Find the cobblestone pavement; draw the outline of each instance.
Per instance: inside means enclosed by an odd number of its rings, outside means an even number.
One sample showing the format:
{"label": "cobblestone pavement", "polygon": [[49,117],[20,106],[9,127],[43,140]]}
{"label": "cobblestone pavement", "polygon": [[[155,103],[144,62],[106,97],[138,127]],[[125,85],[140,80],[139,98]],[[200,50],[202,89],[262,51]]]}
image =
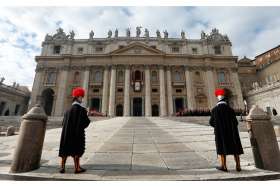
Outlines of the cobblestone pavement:
{"label": "cobblestone pavement", "polygon": [[[155,117],[120,117],[105,120],[92,122],[86,131],[86,151],[81,160],[82,166],[88,169],[86,173],[77,175],[73,174],[73,160],[69,158],[67,162],[66,173],[62,174],[58,173],[59,165],[58,151],[61,129],[52,129],[47,131],[45,139],[40,169],[31,172],[13,175],[8,173],[16,143],[17,136],[7,137],[0,137],[0,178],[13,179],[12,177],[33,177],[24,179],[27,180],[43,179],[54,180],[65,180],[69,179],[78,180],[255,180],[274,179],[279,177],[280,173],[261,170],[255,168],[247,132],[240,132],[241,139],[245,154],[241,156],[241,163],[243,170],[241,173],[235,171],[235,165],[233,157],[229,156],[227,160],[230,172],[226,173],[218,171],[214,167],[218,165],[213,132],[213,129],[209,126],[192,123],[183,122],[179,120]],[[18,178],[13,178],[16,180],[21,180]]]}

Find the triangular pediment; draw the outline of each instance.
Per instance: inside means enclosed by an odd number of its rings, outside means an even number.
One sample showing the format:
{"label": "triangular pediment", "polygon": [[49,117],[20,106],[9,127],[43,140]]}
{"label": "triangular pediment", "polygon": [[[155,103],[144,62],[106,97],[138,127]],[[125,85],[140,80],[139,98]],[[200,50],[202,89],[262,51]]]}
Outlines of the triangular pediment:
{"label": "triangular pediment", "polygon": [[139,42],[135,42],[131,44],[130,44],[119,49],[115,50],[110,53],[112,55],[164,55],[164,52],[161,51]]}

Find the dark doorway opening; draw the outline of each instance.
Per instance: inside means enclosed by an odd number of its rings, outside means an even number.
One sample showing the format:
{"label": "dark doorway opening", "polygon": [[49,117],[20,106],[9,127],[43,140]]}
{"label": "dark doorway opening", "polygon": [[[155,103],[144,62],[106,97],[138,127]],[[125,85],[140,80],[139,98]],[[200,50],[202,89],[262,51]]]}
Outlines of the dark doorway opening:
{"label": "dark doorway opening", "polygon": [[0,105],[0,116],[1,116],[3,112],[6,105],[6,102],[1,102]]}
{"label": "dark doorway opening", "polygon": [[123,106],[120,104],[116,106],[116,116],[123,116]]}
{"label": "dark doorway opening", "polygon": [[142,98],[133,98],[133,116],[142,116]]}
{"label": "dark doorway opening", "polygon": [[184,109],[184,102],[183,98],[175,98],[175,111],[176,113]]}
{"label": "dark doorway opening", "polygon": [[99,112],[100,112],[100,99],[98,98],[92,98],[91,101],[91,110],[93,110]]}
{"label": "dark doorway opening", "polygon": [[49,116],[51,115],[53,106],[54,92],[52,89],[48,88],[46,89],[42,92],[42,96],[41,105],[42,105],[44,109],[46,114]]}
{"label": "dark doorway opening", "polygon": [[159,116],[159,109],[158,105],[152,105],[152,116]]}

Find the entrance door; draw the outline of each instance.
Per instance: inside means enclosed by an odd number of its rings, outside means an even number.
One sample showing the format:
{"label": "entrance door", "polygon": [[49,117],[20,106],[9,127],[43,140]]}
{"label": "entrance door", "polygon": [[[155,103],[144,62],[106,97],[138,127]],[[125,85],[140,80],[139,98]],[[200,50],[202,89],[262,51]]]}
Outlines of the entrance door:
{"label": "entrance door", "polygon": [[91,110],[96,110],[94,111],[100,112],[100,99],[98,98],[92,98],[91,101]]}
{"label": "entrance door", "polygon": [[123,106],[120,104],[116,106],[116,116],[123,116]]}
{"label": "entrance door", "polygon": [[178,112],[184,108],[184,103],[183,98],[175,98],[175,112]]}
{"label": "entrance door", "polygon": [[142,98],[138,97],[140,98],[133,98],[133,116],[142,116]]}
{"label": "entrance door", "polygon": [[159,116],[159,109],[158,105],[154,104],[156,105],[152,105],[152,116]]}
{"label": "entrance door", "polygon": [[53,106],[54,92],[52,89],[48,88],[46,89],[42,92],[42,98],[41,103],[45,111],[45,113],[49,116],[51,115]]}

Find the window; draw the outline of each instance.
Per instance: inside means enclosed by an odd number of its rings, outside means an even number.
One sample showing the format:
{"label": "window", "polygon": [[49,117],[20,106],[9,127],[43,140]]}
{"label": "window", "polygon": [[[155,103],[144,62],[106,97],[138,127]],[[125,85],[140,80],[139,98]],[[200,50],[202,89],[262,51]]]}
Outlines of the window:
{"label": "window", "polygon": [[124,71],[118,71],[117,81],[119,82],[123,82],[124,77],[123,72]]}
{"label": "window", "polygon": [[47,75],[46,84],[55,84],[56,78],[56,73],[54,72],[48,72]]}
{"label": "window", "polygon": [[197,54],[198,52],[197,48],[192,48],[192,52],[193,54]]}
{"label": "window", "polygon": [[156,80],[157,82],[157,72],[156,71],[152,71],[152,75],[151,80],[155,82]]}
{"label": "window", "polygon": [[221,46],[214,46],[214,53],[217,54],[221,54]]}
{"label": "window", "polygon": [[218,75],[218,79],[219,83],[225,83],[225,73],[223,72],[219,72]]}
{"label": "window", "polygon": [[123,92],[123,88],[119,88],[118,87],[117,92]]}
{"label": "window", "polygon": [[172,47],[172,52],[179,52],[179,47]]}
{"label": "window", "polygon": [[82,54],[83,53],[83,49],[84,48],[80,47],[78,49],[78,54]]}
{"label": "window", "polygon": [[181,93],[183,91],[180,89],[176,89],[176,93]]}
{"label": "window", "polygon": [[102,52],[103,51],[103,47],[96,47],[96,52]]}
{"label": "window", "polygon": [[96,71],[94,75],[94,82],[101,82],[102,81],[101,72],[100,71]]}
{"label": "window", "polygon": [[18,103],[15,108],[15,115],[18,115],[19,110],[20,106]]}
{"label": "window", "polygon": [[74,74],[73,83],[79,83],[80,81],[80,73],[79,72],[75,72]]}
{"label": "window", "polygon": [[53,53],[56,54],[60,54],[61,50],[61,46],[54,46],[54,48]]}
{"label": "window", "polygon": [[135,81],[141,81],[142,79],[141,72],[138,70],[136,70],[135,73]]}
{"label": "window", "polygon": [[151,92],[157,92],[159,90],[155,88],[151,90],[153,91]]}
{"label": "window", "polygon": [[94,94],[95,93],[98,93],[99,91],[99,89],[93,89]]}
{"label": "window", "polygon": [[181,77],[180,72],[176,71],[175,74],[175,81],[180,81],[181,79]]}

